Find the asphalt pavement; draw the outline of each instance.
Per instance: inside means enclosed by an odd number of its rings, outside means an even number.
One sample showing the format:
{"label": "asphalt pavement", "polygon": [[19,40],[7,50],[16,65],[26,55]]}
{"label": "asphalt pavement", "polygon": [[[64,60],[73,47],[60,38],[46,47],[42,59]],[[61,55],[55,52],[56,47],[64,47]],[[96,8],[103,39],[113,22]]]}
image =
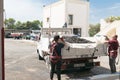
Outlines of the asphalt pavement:
{"label": "asphalt pavement", "polygon": [[[45,60],[38,60],[38,56],[36,52],[36,41],[26,40],[19,40],[9,39],[5,39],[5,80],[49,80],[49,72],[44,61]],[[108,61],[108,57],[106,56],[102,56],[104,57],[98,57],[97,61],[98,59],[101,63],[101,66],[97,67],[94,67],[91,71],[77,72],[73,72],[62,74],[62,80],[120,80],[120,60],[117,66],[117,73],[113,74],[110,73],[110,71]],[[57,80],[56,74],[55,76],[55,80]]]}

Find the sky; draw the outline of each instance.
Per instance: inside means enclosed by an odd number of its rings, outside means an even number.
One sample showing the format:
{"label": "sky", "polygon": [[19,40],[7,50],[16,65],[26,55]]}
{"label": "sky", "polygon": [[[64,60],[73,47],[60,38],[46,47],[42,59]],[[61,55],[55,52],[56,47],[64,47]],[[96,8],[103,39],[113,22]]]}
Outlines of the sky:
{"label": "sky", "polygon": [[[4,11],[5,18],[13,18],[17,21],[26,22],[24,21],[29,21],[38,20],[42,21],[43,5],[47,5],[53,3],[57,1],[60,1],[58,0],[4,0],[4,9],[5,13]],[[120,0],[90,0],[90,11],[89,15],[90,13],[89,20],[90,24],[95,24],[100,22],[100,19],[104,19],[110,16],[120,16]]]}

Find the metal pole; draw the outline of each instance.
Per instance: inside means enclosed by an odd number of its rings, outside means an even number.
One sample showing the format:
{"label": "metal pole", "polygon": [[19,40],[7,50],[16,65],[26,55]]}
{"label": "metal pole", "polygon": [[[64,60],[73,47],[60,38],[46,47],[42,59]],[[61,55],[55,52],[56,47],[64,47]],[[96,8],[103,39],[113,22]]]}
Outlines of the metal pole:
{"label": "metal pole", "polygon": [[48,35],[49,39],[49,43],[50,43],[51,31],[51,11],[52,3],[51,2],[50,7],[49,20],[49,34]]}
{"label": "metal pole", "polygon": [[3,4],[3,0],[0,0],[0,80],[5,80],[4,66],[4,34],[3,21],[3,11],[4,13]]}

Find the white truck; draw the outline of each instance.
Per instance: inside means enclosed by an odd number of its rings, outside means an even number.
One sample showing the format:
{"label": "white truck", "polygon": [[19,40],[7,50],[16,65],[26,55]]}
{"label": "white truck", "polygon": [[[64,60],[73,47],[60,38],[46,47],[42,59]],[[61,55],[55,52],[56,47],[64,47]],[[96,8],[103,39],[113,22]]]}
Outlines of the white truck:
{"label": "white truck", "polygon": [[[66,43],[65,47],[62,50],[62,65],[61,69],[64,70],[75,70],[79,69],[80,71],[80,69],[84,70],[85,69],[89,70],[95,66],[99,66],[100,64],[100,62],[98,61],[95,62],[94,59],[97,59],[98,56],[101,56],[106,55],[107,51],[107,47],[106,44],[102,43],[97,43],[97,38],[80,37],[76,35],[70,35],[69,31],[67,31],[65,32],[65,28],[64,31],[60,32],[60,29],[59,31],[57,30],[58,31],[52,30],[44,30],[43,28],[42,33],[42,34],[40,39],[37,44],[37,52],[40,60],[43,59],[44,59],[48,67],[50,68],[49,53],[49,49],[48,47],[49,43],[53,37],[55,33],[56,34],[61,34],[63,35],[62,36]],[[61,33],[65,33],[67,34],[63,34]]]}

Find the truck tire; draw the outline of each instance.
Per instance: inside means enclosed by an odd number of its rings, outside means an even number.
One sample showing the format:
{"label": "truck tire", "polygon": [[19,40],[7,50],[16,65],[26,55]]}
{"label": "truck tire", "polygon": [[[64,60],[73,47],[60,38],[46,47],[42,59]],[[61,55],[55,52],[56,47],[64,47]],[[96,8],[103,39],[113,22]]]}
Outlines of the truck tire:
{"label": "truck tire", "polygon": [[37,50],[39,60],[45,60],[40,56],[39,51],[40,50]]}
{"label": "truck tire", "polygon": [[43,60],[43,59],[39,54],[39,60]]}

